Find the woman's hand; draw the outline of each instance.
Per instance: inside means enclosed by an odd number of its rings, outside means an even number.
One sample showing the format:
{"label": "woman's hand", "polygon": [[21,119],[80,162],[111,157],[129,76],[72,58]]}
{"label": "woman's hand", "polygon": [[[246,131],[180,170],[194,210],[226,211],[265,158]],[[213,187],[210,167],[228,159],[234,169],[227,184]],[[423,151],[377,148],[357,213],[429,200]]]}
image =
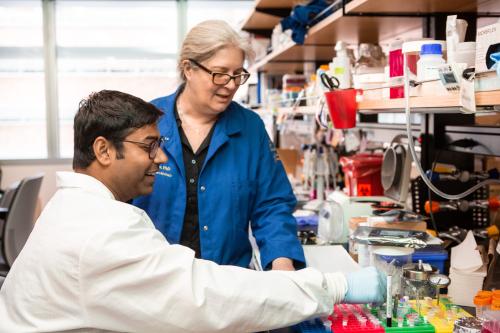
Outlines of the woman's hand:
{"label": "woman's hand", "polygon": [[294,271],[295,271],[294,264],[293,266],[293,262],[291,259],[283,257],[278,257],[280,258],[276,258],[272,263],[272,270]]}

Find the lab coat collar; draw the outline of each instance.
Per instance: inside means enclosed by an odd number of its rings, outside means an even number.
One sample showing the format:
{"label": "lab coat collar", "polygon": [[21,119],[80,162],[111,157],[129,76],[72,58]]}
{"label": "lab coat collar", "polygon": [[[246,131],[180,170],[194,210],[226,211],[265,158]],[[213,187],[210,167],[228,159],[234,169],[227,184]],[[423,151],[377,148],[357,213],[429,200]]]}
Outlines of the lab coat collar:
{"label": "lab coat collar", "polygon": [[80,188],[86,191],[94,193],[99,195],[105,197],[115,200],[115,198],[111,191],[99,180],[91,176],[85,174],[74,172],[56,172],[56,184],[59,189],[72,188]]}
{"label": "lab coat collar", "polygon": [[[184,166],[182,155],[182,146],[180,142],[179,134],[174,112],[174,108],[177,97],[185,87],[181,85],[174,94],[167,96],[164,107],[165,113],[159,124],[160,130],[166,138],[167,142],[165,148],[176,163],[183,177],[185,177]],[[231,102],[227,109],[219,116],[209,148],[206,159],[204,164],[206,164],[221,146],[225,144],[229,139],[229,137],[238,134],[242,129],[242,125],[244,121],[242,114],[238,110],[237,102]]]}
{"label": "lab coat collar", "polygon": [[[230,136],[241,132],[243,119],[241,115],[236,112],[237,106],[237,102],[231,102],[227,109],[221,114],[217,122],[220,131],[226,135]],[[176,91],[176,92],[166,97],[165,113],[162,123],[166,128],[165,135],[170,138],[171,142],[173,136],[178,135],[175,131],[177,128],[174,112],[174,104],[178,95],[184,90],[184,85],[180,85]]]}

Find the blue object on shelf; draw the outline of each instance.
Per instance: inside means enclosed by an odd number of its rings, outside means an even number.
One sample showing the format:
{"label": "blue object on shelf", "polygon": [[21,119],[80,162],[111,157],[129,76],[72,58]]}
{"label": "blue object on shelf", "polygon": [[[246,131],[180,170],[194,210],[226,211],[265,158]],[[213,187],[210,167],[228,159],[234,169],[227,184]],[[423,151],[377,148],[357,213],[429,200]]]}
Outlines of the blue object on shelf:
{"label": "blue object on shelf", "polygon": [[302,226],[317,226],[318,224],[319,217],[315,214],[316,215],[307,216],[295,217],[297,222],[297,225]]}
{"label": "blue object on shelf", "polygon": [[297,224],[298,230],[301,231],[307,231],[311,230],[316,232],[317,230],[319,217],[315,214],[316,215],[295,217]]}
{"label": "blue object on shelf", "polygon": [[439,269],[439,273],[446,274],[445,269],[445,263],[448,258],[448,252],[442,248],[438,249],[429,249],[425,248],[423,249],[417,250],[413,253],[412,257],[412,261],[416,263],[420,260],[425,263],[427,263]]}
{"label": "blue object on shelf", "polygon": [[314,320],[305,321],[298,324],[292,327],[292,332],[297,333],[331,333],[331,330],[330,330],[325,327],[320,319],[312,319]]}

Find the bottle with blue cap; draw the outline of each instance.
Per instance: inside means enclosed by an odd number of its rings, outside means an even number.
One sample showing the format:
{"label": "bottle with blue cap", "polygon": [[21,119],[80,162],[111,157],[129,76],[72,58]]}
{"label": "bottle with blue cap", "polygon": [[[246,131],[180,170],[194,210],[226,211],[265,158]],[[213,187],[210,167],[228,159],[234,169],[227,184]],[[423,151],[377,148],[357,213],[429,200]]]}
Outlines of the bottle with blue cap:
{"label": "bottle with blue cap", "polygon": [[434,43],[432,44],[425,44],[421,46],[420,58],[417,63],[417,81],[435,80],[439,80],[439,68],[447,64],[443,57],[441,44]]}

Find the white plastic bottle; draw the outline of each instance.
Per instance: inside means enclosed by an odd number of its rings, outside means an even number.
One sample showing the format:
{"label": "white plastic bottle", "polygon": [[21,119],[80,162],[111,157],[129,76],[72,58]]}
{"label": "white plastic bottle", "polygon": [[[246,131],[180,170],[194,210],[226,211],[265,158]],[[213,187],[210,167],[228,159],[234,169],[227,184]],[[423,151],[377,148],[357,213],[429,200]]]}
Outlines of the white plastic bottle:
{"label": "white plastic bottle", "polygon": [[351,68],[350,59],[347,52],[346,43],[338,40],[335,47],[336,55],[333,59],[329,66],[330,73],[338,79],[340,84],[339,88],[344,89],[351,88]]}
{"label": "white plastic bottle", "polygon": [[439,68],[445,65],[446,61],[443,59],[442,52],[441,44],[425,44],[421,46],[420,58],[417,63],[417,81],[435,80],[439,80]]}

